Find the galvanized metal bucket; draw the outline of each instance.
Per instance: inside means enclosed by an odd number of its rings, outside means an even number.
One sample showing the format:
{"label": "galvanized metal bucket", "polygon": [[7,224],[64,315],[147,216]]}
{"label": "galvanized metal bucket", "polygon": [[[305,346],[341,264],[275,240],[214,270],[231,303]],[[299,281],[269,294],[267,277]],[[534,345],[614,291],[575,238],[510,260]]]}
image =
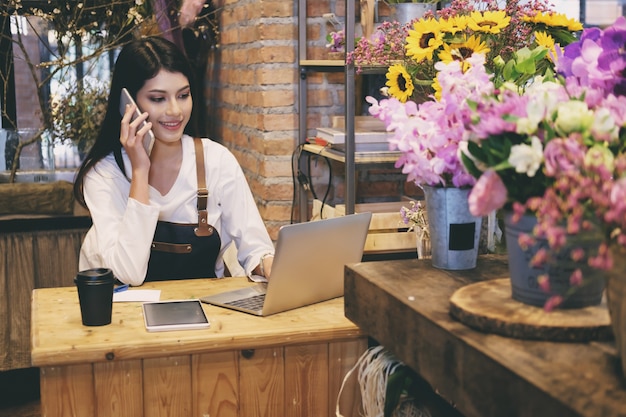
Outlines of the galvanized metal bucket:
{"label": "galvanized metal bucket", "polygon": [[429,225],[433,266],[440,269],[457,270],[474,269],[476,265],[482,221],[481,217],[472,216],[469,210],[467,198],[471,189],[447,188],[423,186],[424,191]]}
{"label": "galvanized metal bucket", "polygon": [[397,4],[392,4],[392,13],[391,18],[396,21],[400,22],[402,24],[407,24],[416,19],[422,18],[424,14],[428,11],[435,12],[437,7],[436,3],[399,3]]}

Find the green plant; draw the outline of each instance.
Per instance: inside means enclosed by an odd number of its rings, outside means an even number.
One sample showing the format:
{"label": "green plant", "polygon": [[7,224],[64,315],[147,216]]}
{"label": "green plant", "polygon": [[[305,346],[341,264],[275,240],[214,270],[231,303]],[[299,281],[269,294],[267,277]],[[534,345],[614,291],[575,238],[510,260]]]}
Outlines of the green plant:
{"label": "green plant", "polygon": [[99,126],[105,116],[108,98],[108,83],[97,83],[93,85],[85,85],[82,89],[75,86],[61,96],[51,98],[50,105],[53,117],[51,133],[52,139],[56,142],[63,142],[69,140],[76,145],[80,153],[84,154],[89,150],[97,138]]}

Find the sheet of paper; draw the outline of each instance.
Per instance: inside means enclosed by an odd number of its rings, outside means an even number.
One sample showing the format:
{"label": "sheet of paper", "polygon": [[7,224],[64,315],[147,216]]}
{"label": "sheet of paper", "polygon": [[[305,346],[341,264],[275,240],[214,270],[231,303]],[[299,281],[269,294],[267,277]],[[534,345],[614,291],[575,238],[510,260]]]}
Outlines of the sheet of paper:
{"label": "sheet of paper", "polygon": [[160,296],[161,290],[134,289],[131,289],[124,291],[113,294],[113,302],[135,302],[156,301],[160,301]]}

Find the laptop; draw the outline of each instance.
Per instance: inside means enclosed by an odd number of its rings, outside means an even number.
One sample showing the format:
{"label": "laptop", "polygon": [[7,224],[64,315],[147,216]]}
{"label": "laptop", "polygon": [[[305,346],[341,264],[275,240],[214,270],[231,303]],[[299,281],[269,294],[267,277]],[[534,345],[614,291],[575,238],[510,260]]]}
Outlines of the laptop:
{"label": "laptop", "polygon": [[266,316],[342,296],[344,292],[344,265],[361,262],[362,256],[372,214],[368,212],[315,221],[286,225],[279,230],[272,270],[269,282],[199,298],[202,302],[260,316]]}

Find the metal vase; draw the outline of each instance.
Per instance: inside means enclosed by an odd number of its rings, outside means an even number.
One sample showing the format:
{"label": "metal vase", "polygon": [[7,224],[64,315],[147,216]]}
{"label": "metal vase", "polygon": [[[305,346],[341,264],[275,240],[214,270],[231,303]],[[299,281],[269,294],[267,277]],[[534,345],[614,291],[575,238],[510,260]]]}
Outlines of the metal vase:
{"label": "metal vase", "polygon": [[436,4],[430,3],[400,3],[392,5],[392,11],[391,16],[392,20],[397,21],[402,24],[407,24],[416,19],[422,18],[424,14],[428,11],[436,11]]}
{"label": "metal vase", "polygon": [[432,265],[437,268],[452,270],[463,270],[475,268],[477,259],[480,234],[481,230],[482,218],[473,216],[470,214],[467,200],[470,189],[446,188],[423,186],[425,197],[431,243],[432,258]]}
{"label": "metal vase", "polygon": [[[579,267],[587,278],[603,273],[590,268],[585,261],[576,262],[571,260],[567,254],[567,245],[563,254],[558,256],[559,263],[547,265],[542,268],[535,268],[530,265],[530,261],[539,249],[548,245],[545,240],[538,239],[535,245],[525,250],[520,247],[518,240],[521,233],[530,234],[537,221],[536,217],[529,215],[525,215],[517,222],[512,222],[512,213],[506,213],[504,220],[506,242],[512,293],[512,298],[525,304],[542,307],[552,294],[567,294],[571,287],[570,276]],[[598,278],[569,295],[559,307],[564,308],[582,308],[600,304],[604,289],[604,279]],[[552,293],[548,293],[539,287],[538,277],[543,274],[548,274],[550,286]],[[601,238],[586,243],[573,241],[569,244],[577,246],[595,246],[600,244]]]}

